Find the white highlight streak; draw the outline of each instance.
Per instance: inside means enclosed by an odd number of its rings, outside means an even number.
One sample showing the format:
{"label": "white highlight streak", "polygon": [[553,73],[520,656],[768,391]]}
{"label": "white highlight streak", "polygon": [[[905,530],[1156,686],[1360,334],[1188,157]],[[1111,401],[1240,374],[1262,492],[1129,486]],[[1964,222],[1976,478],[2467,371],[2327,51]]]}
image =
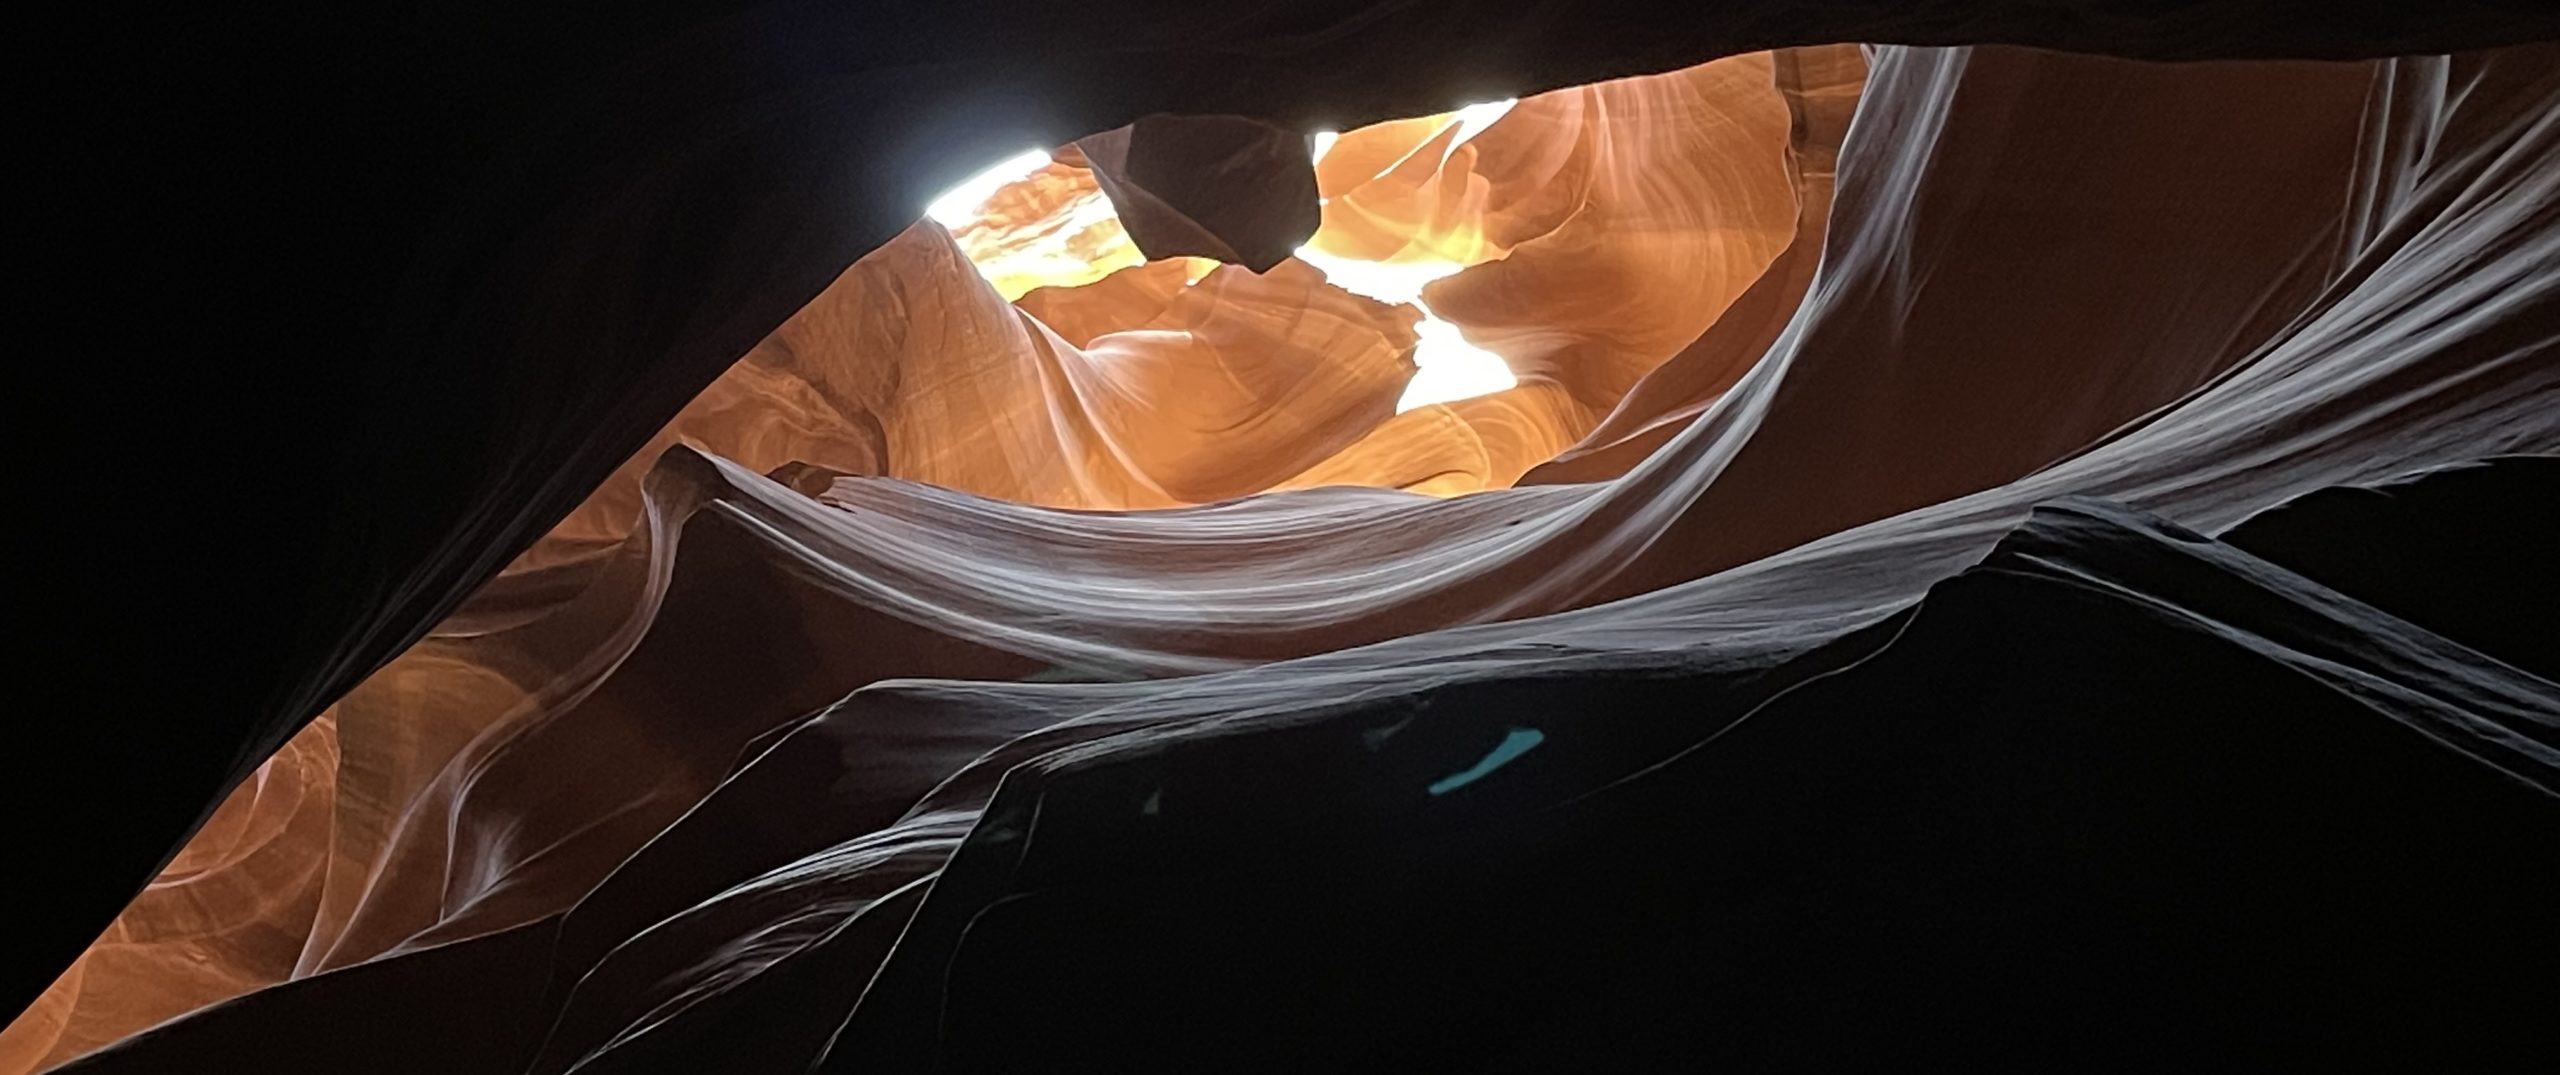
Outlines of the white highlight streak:
{"label": "white highlight streak", "polygon": [[964,180],[933,200],[926,209],[926,215],[947,228],[957,228],[975,219],[978,209],[999,189],[1051,163],[1053,157],[1044,149],[1031,149],[1007,158]]}
{"label": "white highlight streak", "polygon": [[1441,162],[1444,166],[1448,157],[1460,145],[1482,133],[1514,107],[1517,103],[1517,97],[1469,105],[1459,109],[1452,125],[1457,128],[1457,135],[1452,138],[1442,156]]}
{"label": "white highlight streak", "polygon": [[1456,325],[1439,319],[1420,296],[1425,284],[1459,273],[1464,267],[1450,261],[1380,262],[1345,259],[1308,246],[1297,249],[1296,256],[1324,272],[1329,282],[1347,291],[1390,304],[1411,304],[1423,312],[1414,359],[1418,369],[1398,403],[1398,413],[1422,406],[1485,395],[1517,386],[1517,379],[1500,356],[1467,342]]}

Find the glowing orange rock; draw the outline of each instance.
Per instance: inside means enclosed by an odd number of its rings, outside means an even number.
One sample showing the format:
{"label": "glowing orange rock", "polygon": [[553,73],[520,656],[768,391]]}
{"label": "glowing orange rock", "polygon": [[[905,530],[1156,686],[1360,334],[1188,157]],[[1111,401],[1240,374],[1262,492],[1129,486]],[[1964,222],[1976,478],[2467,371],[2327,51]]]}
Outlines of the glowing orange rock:
{"label": "glowing orange rock", "polygon": [[959,247],[1004,298],[1011,300],[1040,287],[1084,285],[1146,260],[1123,227],[1081,155],[1070,146],[1030,174],[999,186],[960,222],[949,226]]}
{"label": "glowing orange rock", "polygon": [[[1368,485],[1447,495],[1501,488],[1579,439],[1649,370],[1687,345],[1794,235],[1799,209],[1787,161],[1789,101],[1764,54],[1342,134],[1318,164],[1313,184],[1326,199],[1308,255],[1261,274],[1196,258],[1145,262],[1079,148],[1061,149],[942,224],[928,219],[863,259],[716,381],[515,567],[436,632],[367,681],[267,766],[1,1045],[15,1070],[77,1054],[172,1015],[269,983],[511,925],[598,881],[639,838],[718,777],[693,754],[639,733],[669,711],[627,692],[696,617],[653,576],[643,482],[666,448],[684,444],[758,471],[856,475],[899,477],[1023,504],[1082,509],[1164,508],[1326,485]],[[1519,384],[1499,393],[1397,411],[1428,329],[1442,346],[1485,345],[1511,363]],[[768,692],[771,706],[813,705],[869,678],[894,674],[1008,675],[1017,659],[964,645],[938,659],[811,665],[806,692]],[[655,791],[594,773],[571,807],[541,764],[553,740],[608,723],[625,729],[625,773],[658,773]],[[780,610],[790,588],[743,566],[729,571],[727,602]],[[435,821],[462,814],[531,819],[488,833]],[[704,578],[720,543],[696,537],[690,572]],[[188,975],[155,970],[184,951]]]}

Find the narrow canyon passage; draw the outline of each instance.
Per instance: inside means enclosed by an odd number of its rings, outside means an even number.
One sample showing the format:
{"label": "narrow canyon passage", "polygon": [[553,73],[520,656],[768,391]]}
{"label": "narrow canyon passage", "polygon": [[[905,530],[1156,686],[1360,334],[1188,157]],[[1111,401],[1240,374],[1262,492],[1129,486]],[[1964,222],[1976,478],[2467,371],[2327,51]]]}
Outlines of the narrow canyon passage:
{"label": "narrow canyon passage", "polygon": [[2357,1055],[2505,1064],[2548,992],[2491,987],[2560,954],[2531,909],[2560,896],[2545,850],[2560,833],[2560,664],[2495,571],[2548,572],[2560,379],[2560,50],[2525,31],[2495,49],[2167,62],[2004,45],[1788,45],[1341,128],[1228,115],[1152,115],[1069,142],[998,152],[766,331],[472,592],[268,755],[0,1038],[0,1071],[762,1072],[1572,1062],[1585,1055],[1824,1067],[1919,1052],[2070,1064],[2122,1046],[2165,1063]]}

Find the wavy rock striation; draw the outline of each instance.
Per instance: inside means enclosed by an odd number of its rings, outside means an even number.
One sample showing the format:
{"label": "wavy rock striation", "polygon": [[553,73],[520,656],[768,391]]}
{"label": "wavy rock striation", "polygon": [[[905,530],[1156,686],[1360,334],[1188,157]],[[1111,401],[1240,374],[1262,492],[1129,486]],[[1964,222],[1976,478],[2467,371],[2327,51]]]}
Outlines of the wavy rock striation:
{"label": "wavy rock striation", "polygon": [[[1472,137],[1445,117],[1348,131],[1314,167],[1318,257],[1266,271],[1155,260],[1019,291],[984,265],[1030,247],[1123,250],[1079,205],[1134,173],[1204,233],[1247,234],[1128,160],[1063,153],[959,234],[923,221],[853,265],[706,388],[543,540],[262,764],[108,931],[0,1036],[6,1070],[161,1071],[200,1067],[441,1072],[792,1071],[1587,1063],[1596,1040],[1614,1056],[1840,1066],[1923,1053],[2037,1064],[2355,1061],[2499,1066],[2529,1055],[2559,937],[2534,924],[2560,891],[2560,687],[2515,583],[2548,564],[2522,507],[2551,498],[2560,412],[2560,49],[2542,45],[2376,61],[2159,64],[2003,47],[1796,47],[1527,98]],[[1514,389],[1398,412],[1427,308],[1513,368]],[[1403,305],[1337,287],[1324,258],[1455,265]]]}

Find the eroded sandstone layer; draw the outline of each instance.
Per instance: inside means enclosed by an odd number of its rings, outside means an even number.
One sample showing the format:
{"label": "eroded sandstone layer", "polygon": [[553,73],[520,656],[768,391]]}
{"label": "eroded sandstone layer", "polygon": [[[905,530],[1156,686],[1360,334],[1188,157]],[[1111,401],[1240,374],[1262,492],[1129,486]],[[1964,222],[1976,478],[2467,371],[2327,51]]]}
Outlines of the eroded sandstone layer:
{"label": "eroded sandstone layer", "polygon": [[[1796,46],[1523,97],[1494,117],[1444,112],[1294,144],[1297,128],[1152,120],[1074,143],[951,223],[922,219],[851,264],[717,377],[504,571],[268,756],[105,933],[0,1035],[6,1071],[201,1068],[458,1072],[928,1070],[1346,1063],[1371,1053],[1558,1064],[1595,1036],[1645,1056],[1854,1063],[1912,1046],[2058,1062],[2136,1047],[2159,1059],[2344,1055],[2511,1060],[2545,991],[2507,989],[2551,958],[2549,848],[2560,831],[2560,691],[2509,590],[2466,575],[2427,518],[2549,551],[2514,505],[2552,493],[2560,395],[2560,54],[2547,45],[2376,60],[2158,64],[2010,47]],[[1437,347],[1499,358],[1509,388],[1409,406]]]}

